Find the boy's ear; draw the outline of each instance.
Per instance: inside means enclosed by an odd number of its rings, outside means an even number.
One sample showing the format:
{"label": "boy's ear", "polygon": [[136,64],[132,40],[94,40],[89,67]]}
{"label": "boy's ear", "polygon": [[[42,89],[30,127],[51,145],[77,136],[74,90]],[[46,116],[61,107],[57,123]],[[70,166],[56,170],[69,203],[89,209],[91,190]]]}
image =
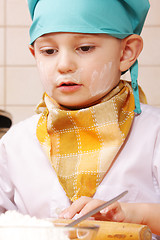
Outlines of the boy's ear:
{"label": "boy's ear", "polygon": [[32,55],[35,57],[35,53],[34,48],[32,45],[29,45],[29,49]]}
{"label": "boy's ear", "polygon": [[138,57],[141,52],[143,48],[143,41],[141,37],[141,36],[134,34],[132,35],[131,35],[122,40],[122,46],[120,62],[120,71],[123,72],[124,72],[130,68],[134,63]]}

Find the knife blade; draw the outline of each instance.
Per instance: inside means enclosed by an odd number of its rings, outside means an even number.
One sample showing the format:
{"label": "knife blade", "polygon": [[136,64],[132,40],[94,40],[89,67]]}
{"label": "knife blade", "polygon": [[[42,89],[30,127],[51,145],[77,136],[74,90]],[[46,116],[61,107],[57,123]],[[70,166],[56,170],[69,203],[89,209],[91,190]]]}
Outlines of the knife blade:
{"label": "knife blade", "polygon": [[115,202],[121,198],[129,192],[127,191],[125,191],[123,192],[117,196],[106,202],[92,210],[80,217],[70,223],[65,226],[66,227],[72,227],[76,225],[82,221],[90,217],[103,209],[108,206]]}

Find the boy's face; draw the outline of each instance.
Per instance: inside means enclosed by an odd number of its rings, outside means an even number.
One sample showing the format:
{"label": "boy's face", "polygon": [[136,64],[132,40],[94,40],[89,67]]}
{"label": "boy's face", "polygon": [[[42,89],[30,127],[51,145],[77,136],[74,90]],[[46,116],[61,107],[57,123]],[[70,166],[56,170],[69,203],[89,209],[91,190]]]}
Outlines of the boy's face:
{"label": "boy's face", "polygon": [[78,108],[79,109],[93,104],[104,96],[118,84],[120,77],[121,40],[115,38],[105,34],[88,34],[66,33],[52,33],[44,35],[36,40],[34,44],[34,53],[36,60],[42,83],[43,83],[46,93],[51,97],[56,100],[58,104],[74,109]]}

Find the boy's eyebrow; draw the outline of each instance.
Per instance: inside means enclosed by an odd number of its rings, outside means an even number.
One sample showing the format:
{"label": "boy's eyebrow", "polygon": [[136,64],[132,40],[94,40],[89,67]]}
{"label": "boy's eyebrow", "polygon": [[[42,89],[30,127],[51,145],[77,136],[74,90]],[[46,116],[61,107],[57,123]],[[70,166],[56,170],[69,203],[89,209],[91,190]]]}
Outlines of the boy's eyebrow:
{"label": "boy's eyebrow", "polygon": [[73,36],[76,38],[91,38],[99,36],[99,34],[77,34]]}
{"label": "boy's eyebrow", "polygon": [[[84,34],[81,34],[77,33],[76,35],[75,32],[73,37],[76,39],[92,38],[97,37],[99,36],[99,34],[86,34],[88,33]],[[50,40],[48,41],[53,41],[52,35],[51,37],[49,34],[47,35],[42,36],[37,39],[39,43],[40,42],[46,40],[46,41]]]}
{"label": "boy's eyebrow", "polygon": [[51,40],[52,40],[51,36],[42,36],[36,39],[38,40],[35,41],[40,42],[41,42],[45,40],[48,40],[46,41]]}

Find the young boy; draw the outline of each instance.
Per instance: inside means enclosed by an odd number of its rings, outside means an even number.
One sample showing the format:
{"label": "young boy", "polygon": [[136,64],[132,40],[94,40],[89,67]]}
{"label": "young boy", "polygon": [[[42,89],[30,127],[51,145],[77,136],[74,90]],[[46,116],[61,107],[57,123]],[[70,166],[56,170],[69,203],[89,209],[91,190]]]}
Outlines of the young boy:
{"label": "young boy", "polygon": [[[137,59],[143,47],[143,42],[140,35],[149,6],[148,0],[83,0],[79,1],[65,0],[28,0],[29,7],[33,22],[30,31],[31,40],[30,50],[35,58],[42,82],[46,91],[36,111],[43,112],[12,127],[1,141],[0,150],[0,212],[13,209],[39,217],[49,217],[72,218],[77,214],[83,214],[125,190],[130,191],[121,201],[116,203],[96,215],[95,219],[119,221],[147,224],[155,234],[160,235],[159,223],[160,219],[160,191],[159,187],[160,179],[160,110],[140,103],[137,81],[138,69]],[[124,81],[120,80],[121,74],[127,71],[129,68],[131,72],[131,85]],[[144,98],[142,93],[140,90],[140,98]]]}

